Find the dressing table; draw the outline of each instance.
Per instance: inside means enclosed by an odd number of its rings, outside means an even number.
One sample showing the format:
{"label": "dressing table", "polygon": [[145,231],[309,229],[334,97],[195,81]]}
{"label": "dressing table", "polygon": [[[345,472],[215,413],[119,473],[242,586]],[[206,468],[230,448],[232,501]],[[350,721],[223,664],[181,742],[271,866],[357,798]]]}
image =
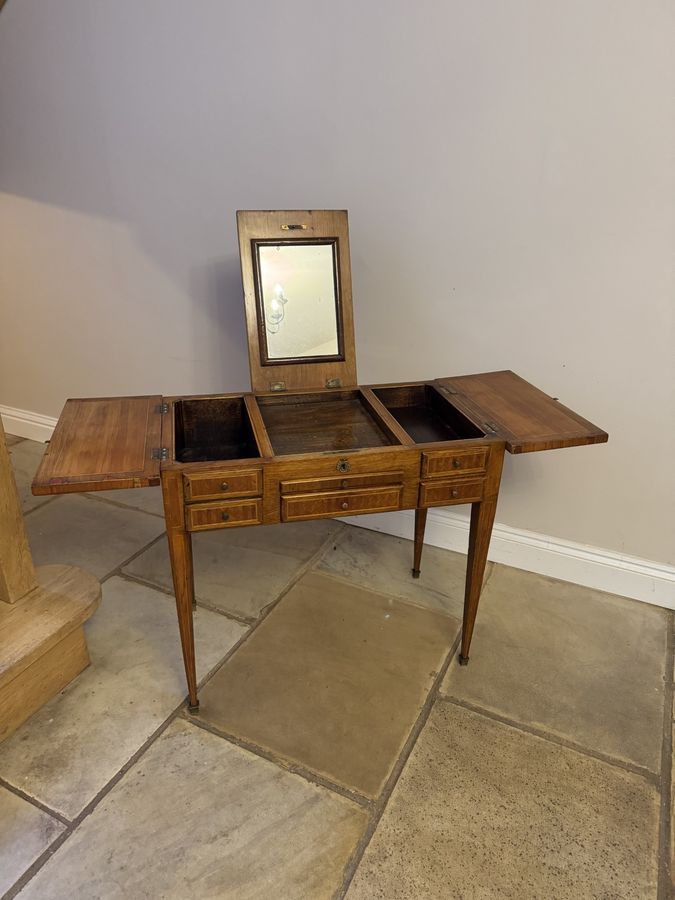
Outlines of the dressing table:
{"label": "dressing table", "polygon": [[504,452],[521,453],[605,442],[607,434],[508,370],[408,383],[358,386],[356,370],[347,215],[345,211],[240,211],[237,215],[247,325],[252,393],[200,396],[146,396],[68,400],[32,486],[37,495],[161,485],[190,710],[198,709],[193,623],[194,591],[191,537],[196,532],[408,509],[415,509],[412,577],[418,577],[428,508],[471,503],[471,511],[460,662],[467,664],[499,490]]}

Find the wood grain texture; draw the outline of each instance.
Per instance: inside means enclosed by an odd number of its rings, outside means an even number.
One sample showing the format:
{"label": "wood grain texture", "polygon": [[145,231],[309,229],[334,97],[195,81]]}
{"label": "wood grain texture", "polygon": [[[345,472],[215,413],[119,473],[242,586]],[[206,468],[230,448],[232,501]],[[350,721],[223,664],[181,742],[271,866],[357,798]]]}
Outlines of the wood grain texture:
{"label": "wood grain texture", "polygon": [[483,482],[483,499],[472,504],[467,563],[460,658],[460,664],[466,664],[469,659],[469,652],[481,593],[500,486],[505,445],[492,445],[488,462],[487,475]]}
{"label": "wood grain texture", "polygon": [[9,453],[7,447],[3,425],[0,418],[0,608],[3,604],[14,604],[37,587],[37,581],[24,525],[23,516]]}
{"label": "wood grain texture", "polygon": [[195,711],[198,707],[193,611],[195,605],[193,559],[191,533],[185,529],[185,507],[181,469],[168,469],[162,472],[161,480],[165,519],[167,528],[167,537],[183,658],[188,690],[190,708]]}
{"label": "wood grain texture", "polygon": [[223,528],[262,524],[262,516],[263,510],[261,497],[260,498],[245,499],[196,504],[186,507],[186,526],[189,531],[193,532]]}
{"label": "wood grain texture", "polygon": [[353,450],[398,444],[398,440],[385,426],[367,404],[359,391],[320,392],[313,394],[291,394],[280,396],[259,398],[258,403],[262,417],[274,451],[279,456],[296,453],[311,453],[331,451],[348,452]]}
{"label": "wood grain texture", "polygon": [[432,480],[421,483],[419,505],[423,507],[454,505],[461,503],[472,503],[482,499],[484,483],[483,479],[476,479],[462,480],[456,479],[451,481]]}
{"label": "wood grain texture", "polygon": [[506,441],[506,449],[515,454],[606,442],[608,434],[509,370],[472,375],[438,379],[439,387],[454,392],[449,395],[450,402],[480,425],[494,424],[496,433]]}
{"label": "wood grain texture", "polygon": [[480,474],[485,472],[489,452],[487,448],[456,449],[422,452],[422,476],[427,477],[446,477],[452,474]]}
{"label": "wood grain texture", "polygon": [[151,396],[80,399],[68,400],[60,417],[44,458],[33,481],[32,490],[34,494],[51,494],[78,491],[89,491],[141,487],[159,484],[160,460],[152,458],[152,450],[161,446],[162,416],[159,410],[162,398],[156,395]]}
{"label": "wood grain texture", "polygon": [[[284,382],[287,390],[302,388],[324,389],[329,379],[339,379],[342,387],[354,386],[357,382],[353,319],[351,273],[347,212],[343,210],[239,210],[237,214],[241,268],[246,314],[251,382],[254,391],[268,391],[273,383]],[[344,361],[305,362],[277,365],[261,365],[260,333],[251,240],[272,239],[284,241],[300,234],[303,238],[338,238],[339,289],[344,353]],[[284,230],[281,226],[289,223],[304,226],[303,230],[297,232]]]}
{"label": "wood grain texture", "polygon": [[92,614],[100,603],[101,589],[99,581],[91,574],[76,567],[64,565],[51,565],[36,568],[37,588],[15,605],[0,605],[0,645],[2,649],[0,656],[0,687],[7,684],[73,630],[83,624]]}
{"label": "wood grain texture", "polygon": [[339,516],[346,516],[377,512],[391,511],[401,508],[402,484],[385,487],[365,489],[358,491],[344,491],[281,496],[281,520],[287,522]]}
{"label": "wood grain texture", "polygon": [[185,498],[186,502],[205,500],[226,499],[230,497],[243,497],[261,495],[263,488],[263,480],[262,467],[251,469],[213,469],[207,472],[185,473],[184,480]]}
{"label": "wood grain texture", "polygon": [[53,697],[67,686],[90,663],[83,627],[79,626],[54,645],[9,683],[0,687],[0,742],[8,737],[33,714]]}

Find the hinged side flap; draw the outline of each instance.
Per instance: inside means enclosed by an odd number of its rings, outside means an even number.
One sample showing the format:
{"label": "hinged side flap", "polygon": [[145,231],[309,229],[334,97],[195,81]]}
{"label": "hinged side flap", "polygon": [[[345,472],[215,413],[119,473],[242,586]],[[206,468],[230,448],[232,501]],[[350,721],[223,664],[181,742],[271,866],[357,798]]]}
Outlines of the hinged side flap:
{"label": "hinged side flap", "polygon": [[70,399],[66,403],[32,485],[34,494],[50,494],[141,487],[159,484],[161,458],[155,458],[154,450],[161,449],[162,421],[164,417],[161,396],[128,397],[84,399]]}
{"label": "hinged side flap", "polygon": [[507,450],[513,454],[606,442],[608,434],[509,370],[439,379],[435,383],[449,395],[449,399],[487,433],[496,434],[505,440]]}

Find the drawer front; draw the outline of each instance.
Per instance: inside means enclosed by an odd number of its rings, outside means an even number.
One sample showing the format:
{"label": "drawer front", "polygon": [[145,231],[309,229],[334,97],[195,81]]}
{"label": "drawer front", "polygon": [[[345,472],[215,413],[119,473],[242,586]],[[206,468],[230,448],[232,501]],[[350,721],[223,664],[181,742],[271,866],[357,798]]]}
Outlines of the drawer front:
{"label": "drawer front", "polygon": [[191,532],[221,528],[262,524],[262,502],[260,498],[248,500],[241,500],[223,501],[216,503],[205,503],[186,507],[186,529]]}
{"label": "drawer front", "polygon": [[211,471],[184,475],[185,491],[185,499],[189,502],[199,500],[203,500],[225,498],[229,496],[238,497],[253,496],[262,494],[262,469],[232,470],[224,469],[218,472]]}
{"label": "drawer front", "polygon": [[281,517],[283,521],[293,521],[343,515],[347,516],[362,513],[388,511],[400,509],[402,489],[401,484],[389,487],[366,489],[358,491],[347,491],[281,496]]}
{"label": "drawer front", "polygon": [[393,471],[359,475],[346,475],[335,477],[311,478],[281,481],[280,485],[281,493],[285,495],[292,494],[303,494],[315,492],[341,491],[388,485],[400,485],[405,477],[403,471]]}
{"label": "drawer front", "polygon": [[422,453],[422,477],[439,477],[451,474],[477,474],[485,472],[489,450],[485,448],[464,450],[431,451]]}
{"label": "drawer front", "polygon": [[449,505],[463,503],[475,502],[482,499],[484,484],[483,480],[462,481],[440,481],[422,482],[420,486],[420,496],[419,503],[420,507],[426,507],[438,505]]}

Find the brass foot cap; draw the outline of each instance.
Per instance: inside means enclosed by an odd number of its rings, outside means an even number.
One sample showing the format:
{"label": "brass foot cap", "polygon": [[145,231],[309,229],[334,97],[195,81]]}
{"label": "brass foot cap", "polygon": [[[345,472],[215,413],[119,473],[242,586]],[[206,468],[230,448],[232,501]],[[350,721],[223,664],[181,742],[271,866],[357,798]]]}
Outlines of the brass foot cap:
{"label": "brass foot cap", "polygon": [[463,666],[464,666],[468,665],[469,661],[469,657],[467,657],[463,656],[460,652],[458,659],[459,659],[459,664]]}
{"label": "brass foot cap", "polygon": [[187,708],[189,713],[194,715],[198,713],[200,708],[199,703],[198,701],[197,703],[193,705],[189,703],[188,704]]}
{"label": "brass foot cap", "polygon": [[411,571],[412,573],[412,577],[415,578],[419,578],[420,576],[420,570],[418,569],[414,569],[414,567]]}

